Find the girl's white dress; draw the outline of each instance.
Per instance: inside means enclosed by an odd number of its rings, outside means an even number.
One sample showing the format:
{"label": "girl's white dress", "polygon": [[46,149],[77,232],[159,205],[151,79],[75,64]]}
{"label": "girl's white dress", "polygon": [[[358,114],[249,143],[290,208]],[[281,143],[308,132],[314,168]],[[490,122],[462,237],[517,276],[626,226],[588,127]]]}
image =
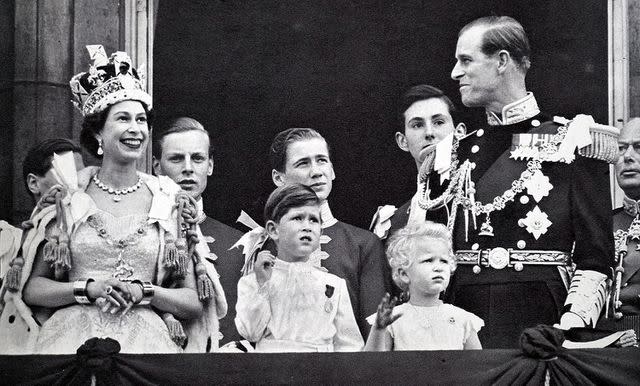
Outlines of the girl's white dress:
{"label": "girl's white dress", "polygon": [[[386,328],[393,339],[393,351],[412,350],[462,350],[468,338],[473,332],[477,333],[484,325],[484,321],[474,314],[452,305],[441,303],[436,306],[416,306],[409,303],[402,304],[394,308],[393,314],[403,313],[401,317]],[[376,314],[366,318],[372,325],[375,321]]]}
{"label": "girl's white dress", "polygon": [[311,352],[358,351],[362,349],[364,343],[355,320],[345,280],[304,262],[290,263],[276,259],[270,280],[259,287],[254,273],[242,277],[238,284],[238,296],[235,323],[239,333],[250,342],[256,342],[256,351],[269,352]]}

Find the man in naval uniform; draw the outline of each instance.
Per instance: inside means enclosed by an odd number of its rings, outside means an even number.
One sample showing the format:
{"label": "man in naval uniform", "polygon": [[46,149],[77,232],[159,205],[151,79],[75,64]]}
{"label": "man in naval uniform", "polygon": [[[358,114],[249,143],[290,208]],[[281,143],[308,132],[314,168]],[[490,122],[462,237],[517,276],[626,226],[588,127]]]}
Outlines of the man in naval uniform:
{"label": "man in naval uniform", "polygon": [[[316,130],[308,128],[291,128],[278,133],[274,139],[270,148],[270,159],[272,167],[272,180],[277,187],[290,183],[299,183],[311,187],[321,200],[322,233],[319,250],[311,256],[310,263],[324,267],[328,272],[345,279],[355,317],[364,339],[368,336],[369,325],[365,318],[375,313],[385,293],[390,291],[391,276],[380,239],[368,231],[340,221],[333,216],[328,201],[335,175],[327,142]],[[270,250],[276,256],[275,244],[269,240],[261,248]],[[245,247],[245,254],[253,249]]]}
{"label": "man in naval uniform", "polygon": [[194,119],[186,117],[181,117],[171,122],[166,129],[154,134],[153,147],[153,169],[156,174],[168,176],[181,186],[181,188],[196,200],[199,218],[198,223],[204,239],[200,243],[206,242],[210,253],[206,258],[215,265],[216,269],[220,276],[220,282],[225,293],[228,305],[227,315],[220,322],[221,344],[242,339],[236,330],[234,322],[235,314],[235,305],[237,297],[237,282],[241,276],[241,272],[244,261],[241,253],[236,249],[229,250],[236,240],[242,236],[242,232],[226,225],[206,215],[203,210],[202,195],[207,185],[208,177],[212,175],[214,166],[213,151],[209,134],[199,122]]}
{"label": "man in naval uniform", "polygon": [[[533,94],[526,91],[525,77],[530,65],[530,51],[527,37],[520,23],[509,17],[492,16],[478,19],[468,24],[460,31],[455,52],[456,62],[450,77],[459,83],[462,102],[466,107],[483,107],[486,111],[488,126],[470,132],[459,144],[458,157],[460,164],[455,173],[462,173],[460,195],[455,200],[459,203],[453,236],[458,266],[447,294],[454,304],[483,318],[486,324],[479,335],[484,348],[516,347],[522,329],[540,324],[560,324],[561,328],[594,326],[604,302],[605,284],[613,263],[613,245],[608,167],[598,152],[581,155],[594,147],[583,147],[590,139],[589,123],[550,118],[540,111]],[[575,265],[575,274],[567,275],[571,262]]]}
{"label": "man in naval uniform", "polygon": [[[435,145],[455,132],[458,137],[465,133],[465,125],[461,123],[454,127],[454,120],[452,116],[455,111],[455,107],[449,98],[438,88],[424,84],[420,84],[410,88],[401,96],[398,111],[399,119],[398,123],[402,130],[395,132],[395,140],[398,147],[412,156],[419,172],[428,155],[435,153]],[[433,178],[428,180],[425,186],[419,178],[415,196],[398,208],[392,205],[386,205],[378,208],[373,220],[371,229],[379,237],[384,240],[397,230],[405,226],[410,222],[427,220],[447,224],[448,216],[448,211],[443,207],[426,210],[420,206],[420,200],[428,189],[431,199],[441,194],[448,183],[444,179],[441,184],[439,179]]]}
{"label": "man in naval uniform", "polygon": [[617,182],[624,192],[623,206],[614,210],[613,221],[616,252],[623,252],[622,269],[618,278],[619,283],[614,283],[614,295],[619,299],[620,303],[612,308],[608,314],[609,318],[602,326],[607,327],[613,326],[617,331],[633,328],[638,336],[640,333],[640,176],[640,118],[633,118],[623,127],[618,143],[618,160],[615,167]]}

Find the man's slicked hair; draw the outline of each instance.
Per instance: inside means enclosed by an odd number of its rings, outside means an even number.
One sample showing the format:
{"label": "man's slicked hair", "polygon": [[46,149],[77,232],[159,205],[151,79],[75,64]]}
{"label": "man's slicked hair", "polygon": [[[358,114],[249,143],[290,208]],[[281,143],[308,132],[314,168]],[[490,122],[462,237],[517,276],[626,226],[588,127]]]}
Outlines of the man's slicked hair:
{"label": "man's slicked hair", "polygon": [[200,131],[205,133],[209,140],[209,150],[208,148],[209,158],[213,158],[214,153],[214,149],[210,134],[201,123],[194,119],[189,117],[180,117],[171,121],[167,127],[159,130],[153,135],[152,148],[152,154],[156,159],[160,159],[162,156],[162,148],[164,137],[171,134],[192,131]]}
{"label": "man's slicked hair", "polygon": [[481,49],[485,55],[492,55],[502,50],[508,51],[521,70],[526,73],[530,67],[530,47],[528,38],[522,25],[516,20],[508,16],[487,16],[475,20],[469,23],[462,28],[458,36],[461,36],[464,32],[473,27],[479,26],[486,27],[483,37]]}
{"label": "man's slicked hair", "polygon": [[[276,135],[270,147],[269,158],[271,163],[271,167],[279,172],[284,172],[285,170],[287,159],[287,150],[290,145],[295,142],[319,138],[325,140],[324,137],[315,130],[310,128],[291,128],[280,132]],[[327,148],[330,158],[330,149],[327,142]]]}
{"label": "man's slicked hair", "polygon": [[451,100],[439,89],[433,86],[425,84],[421,84],[412,87],[403,93],[398,104],[398,117],[402,131],[404,131],[405,123],[405,113],[407,109],[416,102],[436,98],[442,100],[447,106],[449,110],[449,114],[454,118],[456,110],[455,106]]}

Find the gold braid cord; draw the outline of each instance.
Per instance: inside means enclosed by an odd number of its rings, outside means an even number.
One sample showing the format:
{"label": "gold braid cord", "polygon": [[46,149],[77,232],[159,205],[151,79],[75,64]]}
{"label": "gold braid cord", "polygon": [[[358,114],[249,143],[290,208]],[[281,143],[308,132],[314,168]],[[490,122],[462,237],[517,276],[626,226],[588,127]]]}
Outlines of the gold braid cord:
{"label": "gold braid cord", "polygon": [[39,210],[48,206],[53,202],[56,206],[56,224],[48,233],[47,242],[44,246],[43,251],[43,258],[54,270],[54,275],[56,280],[61,280],[71,267],[71,256],[69,246],[70,238],[69,240],[68,228],[64,211],[62,204],[62,200],[66,193],[65,189],[59,185],[56,185],[47,191],[39,201],[37,205]]}
{"label": "gold braid cord", "polygon": [[[177,211],[177,238],[173,237],[170,232],[165,232],[165,251],[162,264],[172,272],[172,279],[177,280],[184,279],[187,274],[188,262],[195,254],[195,246],[199,242],[196,229],[197,208],[195,200],[184,192],[180,192],[175,196]],[[172,340],[178,345],[183,347],[187,340],[187,336],[184,330],[182,323],[178,320],[170,312],[164,312],[161,317],[167,326]],[[198,289],[199,298],[202,298]]]}
{"label": "gold braid cord", "polygon": [[202,258],[196,250],[196,246],[199,241],[197,229],[198,216],[196,202],[194,198],[184,193],[180,193],[176,196],[176,200],[179,206],[179,219],[180,231],[183,235],[177,239],[182,239],[186,240],[186,259],[191,259],[193,263],[196,275],[198,295],[201,301],[207,301],[213,297],[215,293],[213,283],[208,274]]}

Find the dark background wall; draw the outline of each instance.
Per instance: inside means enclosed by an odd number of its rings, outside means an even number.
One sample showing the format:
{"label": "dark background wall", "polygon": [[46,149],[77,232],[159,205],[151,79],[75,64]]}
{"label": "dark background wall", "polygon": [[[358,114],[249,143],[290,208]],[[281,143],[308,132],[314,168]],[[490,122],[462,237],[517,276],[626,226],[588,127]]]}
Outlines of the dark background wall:
{"label": "dark background wall", "polygon": [[0,160],[0,209],[0,219],[10,221],[13,193],[12,185],[13,171],[13,148],[14,144],[13,121],[14,116],[13,111],[14,72],[15,52],[14,21],[15,9],[12,1],[1,1],[0,6],[0,34],[3,38],[0,41]]}
{"label": "dark background wall", "polygon": [[[22,174],[22,163],[29,149],[38,142],[48,138],[67,137],[78,141],[81,117],[70,102],[69,80],[75,73],[88,70],[89,59],[85,46],[89,44],[103,44],[108,54],[125,45],[120,42],[121,1],[117,0],[50,0],[22,1],[0,1],[0,93],[0,218],[16,225],[29,217],[33,208],[33,203],[24,186]],[[84,161],[91,162],[86,153]]]}
{"label": "dark background wall", "polygon": [[472,129],[482,122],[483,111],[462,109],[456,83],[449,78],[454,62],[455,44],[460,27],[475,18],[492,14],[513,16],[523,24],[529,35],[533,52],[528,84],[546,113],[571,117],[578,113],[590,113],[599,122],[607,123],[607,1],[579,0],[569,2],[509,0],[501,1],[477,0],[330,1],[314,0],[275,1],[232,1],[183,0],[159,2],[154,49],[154,102],[158,115],[158,128],[171,117],[186,115],[199,119],[212,134],[217,147],[215,171],[205,195],[205,207],[211,215],[232,225],[241,209],[248,210],[258,222],[264,198],[272,189],[267,151],[273,136],[287,127],[313,127],[320,131],[330,144],[337,177],[330,200],[335,215],[342,220],[366,228],[377,205],[390,203],[398,205],[409,199],[415,189],[415,166],[410,156],[396,147],[392,134],[399,129],[395,107],[397,98],[406,88],[419,83],[428,83],[443,89],[464,112],[460,117]]}

